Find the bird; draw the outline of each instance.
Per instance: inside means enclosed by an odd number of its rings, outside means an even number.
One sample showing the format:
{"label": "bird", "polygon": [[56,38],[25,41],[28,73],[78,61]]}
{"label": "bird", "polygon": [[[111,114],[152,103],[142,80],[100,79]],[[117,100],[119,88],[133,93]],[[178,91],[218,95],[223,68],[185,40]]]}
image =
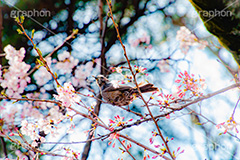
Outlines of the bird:
{"label": "bird", "polygon": [[[99,75],[96,77],[93,76],[96,80],[97,85],[99,86],[100,94],[101,94],[103,99],[108,103],[118,106],[126,106],[132,103],[132,102],[135,98],[140,96],[140,94],[137,88],[125,85],[118,85],[117,87],[108,79],[104,76],[103,75]],[[159,91],[157,87],[154,87],[154,85],[150,83],[138,87],[142,93],[152,92]]]}

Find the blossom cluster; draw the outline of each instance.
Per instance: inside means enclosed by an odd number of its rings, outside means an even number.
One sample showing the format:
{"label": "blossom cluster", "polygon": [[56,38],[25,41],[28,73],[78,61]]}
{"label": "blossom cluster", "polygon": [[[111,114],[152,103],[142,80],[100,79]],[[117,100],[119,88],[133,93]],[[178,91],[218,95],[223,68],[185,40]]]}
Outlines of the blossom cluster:
{"label": "blossom cluster", "polygon": [[22,134],[30,137],[33,142],[32,141],[32,146],[35,147],[37,147],[39,142],[41,143],[46,141],[44,136],[41,136],[40,133],[41,131],[45,133],[43,134],[47,134],[51,132],[54,133],[52,125],[47,121],[43,119],[40,119],[38,122],[34,123],[30,123],[26,120],[23,120],[21,124],[21,128],[20,130]]}
{"label": "blossom cluster", "polygon": [[166,108],[169,107],[171,102],[175,100],[176,96],[175,98],[172,94],[165,94],[161,93],[157,96],[161,99],[157,100],[158,104],[159,102],[160,108],[161,110],[163,106],[164,107]]}
{"label": "blossom cluster", "polygon": [[[124,80],[119,81],[115,80],[110,82],[116,87],[114,88],[118,88],[118,83],[121,82],[121,84],[125,84],[127,80],[127,82],[133,82],[133,76],[131,75],[126,74],[126,72],[124,72],[123,68],[126,68],[127,70],[127,67],[119,66],[117,67],[111,67],[109,68],[113,71],[111,72],[116,72],[120,74],[124,77]],[[139,74],[140,73],[142,75],[149,76],[147,75],[149,74],[144,72],[148,69],[146,68],[141,66],[133,65],[135,66],[131,69],[135,70],[135,75]]]}
{"label": "blossom cluster", "polygon": [[115,143],[116,139],[119,139],[119,133],[114,133],[110,134],[109,138],[110,142],[109,141],[108,145],[114,144],[111,146],[114,148],[115,147]]}
{"label": "blossom cluster", "polygon": [[[151,145],[153,145],[153,144],[155,145],[153,146],[157,149],[159,149],[163,152],[162,153],[154,155],[152,158],[152,159],[156,159],[156,158],[165,154],[166,152],[167,154],[167,150],[164,143],[163,142],[160,146],[160,144],[154,144],[154,142],[154,138],[159,134],[155,131],[152,131],[152,136],[149,140]],[[165,142],[168,143],[170,141],[174,140],[174,138],[168,139],[170,138],[166,137]],[[173,154],[176,159],[176,156],[174,154],[175,153],[173,150]],[[180,148],[180,146],[177,151],[178,152]]]}
{"label": "blossom cluster", "polygon": [[80,153],[78,152],[76,152],[69,148],[64,148],[66,147],[63,148],[67,155],[71,157],[65,157],[60,160],[70,160],[79,159]]}
{"label": "blossom cluster", "polygon": [[[140,66],[138,66],[134,65],[134,70],[135,68],[136,73],[144,73],[147,69],[147,68]],[[118,73],[122,74],[123,70],[123,67],[121,66],[120,67],[116,67],[116,68],[113,67],[111,68],[113,73],[114,72],[116,71]]]}
{"label": "blossom cluster", "polygon": [[222,127],[224,128],[224,130],[223,134],[225,134],[229,131],[233,131],[231,130],[235,129],[236,133],[240,133],[239,132],[237,128],[239,125],[240,127],[240,124],[236,122],[233,118],[234,117],[230,117],[229,121],[228,119],[227,122],[225,122],[221,123],[215,126],[219,129]]}
{"label": "blossom cluster", "polygon": [[58,95],[54,95],[54,98],[55,96],[56,100],[58,100],[62,102],[62,106],[66,107],[70,107],[73,103],[78,102],[80,102],[81,98],[76,93],[75,95],[75,90],[70,82],[67,82],[66,84],[65,82],[63,87],[61,86],[57,88],[57,91]]}
{"label": "blossom cluster", "polygon": [[[125,118],[124,117],[120,117],[118,114],[116,117],[115,115],[113,120],[111,119],[109,119],[109,126],[111,131],[114,131],[115,128],[118,127],[126,125],[127,123],[132,121],[134,119],[129,119],[128,121],[124,121]],[[107,144],[109,145],[113,143],[112,147],[114,148],[115,146],[115,140],[119,138],[119,134],[117,133],[112,133],[109,138],[110,142]],[[126,147],[128,151],[131,147],[131,144],[130,143],[126,145]],[[123,145],[125,145],[125,140],[122,141]],[[122,149],[122,152],[124,152],[126,151]]]}
{"label": "blossom cluster", "polygon": [[134,119],[130,119],[127,121],[123,121],[124,119],[124,117],[120,117],[119,115],[115,116],[114,115],[114,120],[110,119],[109,120],[109,127],[110,125],[112,132],[114,129],[114,128],[122,126],[128,123],[129,122],[130,122]]}
{"label": "blossom cluster", "polygon": [[137,73],[144,73],[145,70],[147,70],[147,68],[140,66],[138,66],[134,65],[135,69]]}
{"label": "blossom cluster", "polygon": [[122,150],[122,153],[125,153],[127,149],[128,152],[129,150],[132,146],[130,142],[125,140],[122,140],[122,146],[123,144],[126,148],[126,150],[125,150],[121,148],[119,149]]}
{"label": "blossom cluster", "polygon": [[178,78],[175,82],[179,84],[179,86],[177,88],[178,91],[177,92],[179,98],[183,98],[189,90],[190,94],[190,96],[201,96],[202,94],[202,90],[206,89],[206,86],[205,79],[199,78],[200,79],[195,79],[193,74],[190,75],[187,71],[184,71],[184,73],[180,72],[180,74],[178,76],[179,80]]}
{"label": "blossom cluster", "polygon": [[[74,73],[75,73],[74,76],[73,78],[72,76],[72,80],[73,86],[77,87],[76,86],[86,87],[87,83],[86,82],[86,78],[89,77],[93,69],[93,64],[94,64],[91,60],[89,63],[88,61],[85,65],[83,64],[82,64],[78,66],[77,67]],[[100,59],[98,59],[94,61],[96,62],[97,64],[99,60]]]}
{"label": "blossom cluster", "polygon": [[21,112],[20,111],[18,107],[11,107],[9,110],[8,108],[9,112],[6,111],[8,110],[4,107],[3,107],[4,105],[5,107],[6,103],[3,103],[3,106],[1,107],[0,108],[1,108],[2,118],[3,121],[6,126],[6,127],[11,128],[13,128],[10,126],[14,126],[15,119],[17,115],[17,113]]}
{"label": "blossom cluster", "polygon": [[186,54],[190,48],[190,46],[198,46],[199,49],[204,49],[208,44],[208,42],[203,40],[199,40],[194,34],[192,34],[190,30],[184,26],[182,26],[179,31],[177,31],[176,39],[180,41],[180,48],[183,53]]}
{"label": "blossom cluster", "polygon": [[168,63],[168,60],[163,60],[159,61],[159,63],[157,65],[157,66],[160,70],[160,72],[170,72],[170,68],[169,70],[170,66]]}
{"label": "blossom cluster", "polygon": [[137,47],[139,45],[140,46],[144,46],[145,48],[152,49],[152,45],[150,43],[150,36],[145,33],[142,37],[139,38],[132,42],[130,42],[131,46],[133,47]]}
{"label": "blossom cluster", "polygon": [[4,52],[6,53],[6,56],[5,56],[8,61],[9,66],[8,70],[4,71],[2,77],[1,79],[0,77],[0,84],[6,91],[5,93],[10,97],[20,98],[21,97],[20,94],[24,92],[24,90],[27,85],[27,83],[30,83],[30,78],[27,74],[28,70],[30,69],[30,65],[29,65],[24,62],[23,61],[26,52],[24,48],[19,49],[21,50],[16,50],[15,48],[10,45],[8,45],[4,48]]}
{"label": "blossom cluster", "polygon": [[73,68],[78,64],[79,60],[74,58],[75,57],[71,56],[69,52],[65,51],[64,51],[60,54],[58,54],[58,60],[59,60],[55,66],[57,70],[58,69],[64,72],[64,74],[69,73],[71,73]]}

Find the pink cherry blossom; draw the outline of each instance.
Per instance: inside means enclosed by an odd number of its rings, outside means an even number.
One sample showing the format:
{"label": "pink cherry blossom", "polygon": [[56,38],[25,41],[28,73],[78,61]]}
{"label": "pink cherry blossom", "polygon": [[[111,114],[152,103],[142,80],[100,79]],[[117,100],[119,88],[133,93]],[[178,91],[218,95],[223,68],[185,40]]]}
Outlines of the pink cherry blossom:
{"label": "pink cherry blossom", "polygon": [[208,42],[203,40],[199,40],[194,34],[192,34],[190,30],[184,26],[182,26],[179,31],[177,31],[176,39],[180,41],[180,47],[181,51],[185,54],[187,54],[187,53],[190,48],[190,46],[195,46],[199,45],[198,49],[204,49],[208,44]]}
{"label": "pink cherry blossom", "polygon": [[[25,55],[25,50],[26,49],[22,48],[18,51],[10,45],[8,45],[4,48],[4,52],[6,53],[6,59],[8,60],[8,64],[10,65],[8,69],[2,76],[2,78],[0,78],[0,84],[6,91],[5,93],[10,97],[20,98],[21,97],[20,94],[23,93],[24,90],[27,85],[27,83],[30,83],[30,77],[28,76],[27,75],[28,70],[30,69],[30,65],[29,65],[22,61]],[[2,73],[2,72],[0,73],[1,75]]]}
{"label": "pink cherry blossom", "polygon": [[157,66],[160,70],[160,72],[170,72],[170,69],[168,68],[170,68],[167,60],[163,60],[159,61],[159,63],[157,65]]}
{"label": "pink cherry blossom", "polygon": [[235,129],[235,132],[238,133],[239,133],[238,129],[236,128],[240,126],[240,124],[236,122],[233,118],[234,117],[230,117],[228,121],[227,119],[227,121],[216,125],[217,129],[220,129],[222,126],[224,129],[224,134],[225,134],[229,131],[231,131]]}
{"label": "pink cherry blossom", "polygon": [[57,64],[55,66],[58,70],[63,71],[64,75],[66,73],[71,73],[73,68],[78,64],[79,60],[74,58],[75,57],[71,56],[69,52],[65,51],[63,53],[59,54],[58,55],[59,62],[57,62]]}
{"label": "pink cherry blossom", "polygon": [[121,73],[122,73],[122,68],[121,67],[117,67],[116,70],[116,72]]}
{"label": "pink cherry blossom", "polygon": [[137,47],[139,45],[149,49],[152,49],[152,45],[150,45],[150,36],[145,33],[144,32],[143,36],[131,42],[130,42],[132,47]]}
{"label": "pink cherry blossom", "polygon": [[84,65],[82,65],[78,66],[76,70],[75,71],[75,76],[72,78],[72,82],[75,87],[77,86],[84,87],[87,85],[86,78],[90,76],[91,74],[92,69],[93,71],[93,62],[89,61],[91,62],[88,62]]}
{"label": "pink cherry blossom", "polygon": [[205,79],[200,78],[198,79],[194,78],[194,76],[192,73],[191,75],[186,71],[185,70],[183,74],[181,71],[178,77],[181,78],[174,81],[180,85],[177,88],[178,91],[177,92],[179,98],[181,98],[187,94],[185,93],[190,93],[192,97],[193,96],[202,96],[202,93],[201,93],[207,86],[205,82]]}
{"label": "pink cherry blossom", "polygon": [[73,103],[78,102],[81,100],[80,96],[79,96],[73,92],[75,92],[75,90],[70,82],[64,83],[64,86],[62,87],[58,87],[57,90],[58,95],[54,95],[54,96],[57,100],[61,101],[63,106],[66,107],[70,107]]}

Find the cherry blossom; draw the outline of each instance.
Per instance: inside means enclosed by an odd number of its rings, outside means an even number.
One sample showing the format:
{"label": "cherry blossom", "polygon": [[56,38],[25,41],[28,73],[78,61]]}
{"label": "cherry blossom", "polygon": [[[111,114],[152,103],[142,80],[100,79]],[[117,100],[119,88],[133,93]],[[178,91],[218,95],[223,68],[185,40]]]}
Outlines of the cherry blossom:
{"label": "cherry blossom", "polygon": [[[170,102],[174,101],[176,97],[175,97],[171,94],[167,94],[161,93],[158,95],[158,99],[159,97],[160,99],[156,101],[159,103],[160,107],[161,110],[163,105],[165,108],[166,108],[170,106]],[[168,118],[169,118],[169,116],[165,117]]]}
{"label": "cherry blossom", "polygon": [[194,34],[192,34],[190,30],[184,26],[182,26],[179,31],[177,31],[176,39],[180,41],[180,48],[183,53],[186,54],[190,48],[190,46],[200,46],[197,48],[201,49],[204,49],[208,44],[208,42],[203,40],[199,40]]}
{"label": "cherry blossom", "polygon": [[144,153],[143,160],[146,160],[147,158],[150,159],[150,158],[149,154],[146,153],[146,149],[144,149]]}
{"label": "cherry blossom", "polygon": [[20,62],[22,62],[25,56],[25,54],[26,52],[24,48],[20,48],[20,50],[18,51],[13,47],[11,45],[7,45],[4,49],[4,51],[6,54],[5,58],[10,61],[7,63],[11,64],[17,61]]}
{"label": "cherry blossom", "polygon": [[25,50],[26,49],[22,48],[18,51],[13,47],[11,45],[7,45],[4,49],[4,51],[6,54],[6,59],[8,60],[8,64],[10,65],[7,71],[2,75],[3,77],[4,78],[0,79],[0,84],[6,91],[5,93],[10,97],[20,98],[21,97],[20,94],[23,93],[24,90],[27,85],[27,83],[30,83],[30,77],[27,76],[27,73],[31,66],[22,61],[25,55]]}
{"label": "cherry blossom", "polygon": [[39,133],[42,132],[46,135],[51,133],[52,134],[56,134],[57,131],[53,124],[49,121],[44,119],[39,119],[37,122],[33,123],[28,122],[27,120],[23,120],[21,123],[21,128],[20,130],[23,135],[28,136],[31,138],[32,142],[31,146],[32,145],[34,147],[38,146],[38,144],[39,144],[46,141],[45,136],[41,136],[43,135]]}
{"label": "cherry blossom", "polygon": [[19,111],[18,107],[11,107],[9,110],[9,112],[4,112],[4,114],[2,114],[2,117],[4,121],[4,123],[8,124],[8,126],[13,125],[14,125],[15,119],[17,115],[17,114]]}
{"label": "cherry blossom", "polygon": [[75,92],[75,90],[70,82],[64,83],[64,86],[62,87],[58,87],[57,90],[58,95],[54,95],[54,96],[57,100],[61,101],[63,106],[66,107],[70,107],[73,103],[78,102],[81,100],[80,96],[79,96],[73,92]]}
{"label": "cherry blossom", "polygon": [[132,146],[132,144],[127,141],[126,143],[126,140],[122,140],[122,143],[125,147],[126,145],[126,150],[120,148],[121,151],[122,149],[122,153],[125,153],[127,149],[127,152]]}
{"label": "cherry blossom", "polygon": [[21,114],[21,118],[29,117],[36,118],[43,118],[43,116],[40,112],[36,107],[33,106],[36,106],[31,103],[33,102],[24,102],[22,106],[23,106],[22,109],[23,107]]}
{"label": "cherry blossom", "polygon": [[160,72],[170,72],[169,65],[167,60],[163,60],[159,61],[159,63],[157,65],[157,66],[160,70]]}
{"label": "cherry blossom", "polygon": [[75,57],[71,56],[69,52],[65,51],[62,52],[64,53],[58,54],[59,63],[58,61],[57,64],[54,66],[58,69],[64,72],[64,74],[67,73],[71,73],[73,68],[78,64],[79,60],[74,58]]}
{"label": "cherry blossom", "polygon": [[186,70],[184,73],[180,72],[181,73],[177,76],[181,79],[176,79],[178,80],[174,81],[180,85],[177,87],[178,92],[177,93],[179,98],[181,98],[186,95],[186,94],[188,91],[192,94],[189,96],[200,96],[203,94],[201,93],[205,88],[206,90],[206,85],[205,80],[201,78],[197,79],[195,79],[193,74],[190,75]]}
{"label": "cherry blossom", "polygon": [[135,66],[137,65],[134,66],[137,73],[144,73],[145,70],[147,70],[147,68],[140,66]]}
{"label": "cherry blossom", "polygon": [[115,146],[115,140],[118,139],[119,139],[119,134],[117,133],[114,133],[110,134],[109,138],[110,142],[107,144],[110,145],[113,143],[112,147],[114,148]]}
{"label": "cherry blossom", "polygon": [[40,138],[40,135],[36,132],[37,130],[37,124],[32,123],[28,123],[27,120],[23,120],[21,123],[21,127],[22,126],[20,130],[22,134],[30,137],[32,139],[30,140],[35,140]]}
{"label": "cherry blossom", "polygon": [[225,135],[230,129],[230,131],[234,129],[235,129],[236,133],[240,133],[239,132],[237,128],[240,124],[236,122],[233,118],[234,117],[230,117],[228,121],[227,119],[227,122],[225,122],[221,123],[215,126],[219,129],[222,127],[225,129],[224,132]]}
{"label": "cherry blossom", "polygon": [[184,150],[180,150],[182,151],[179,150],[182,148],[178,147],[176,153],[174,150],[172,154],[175,159],[179,154],[185,153],[184,152]]}
{"label": "cherry blossom", "polygon": [[116,70],[116,72],[121,73],[122,73],[122,67],[117,67]]}
{"label": "cherry blossom", "polygon": [[60,160],[70,160],[79,159],[80,153],[76,152],[69,148],[64,148],[66,147],[63,148],[67,155],[71,157],[65,157]]}
{"label": "cherry blossom", "polygon": [[138,45],[143,46],[146,48],[151,49],[152,49],[152,45],[150,45],[150,36],[145,33],[144,32],[143,36],[131,42],[130,43],[132,47],[137,47]]}
{"label": "cherry blossom", "polygon": [[110,119],[109,120],[109,126],[112,127],[113,130],[116,126],[117,127],[122,126],[128,123],[129,122],[130,122],[134,119],[130,119],[127,121],[123,121],[124,119],[124,117],[120,117],[119,115],[115,116],[114,115],[114,120]]}
{"label": "cherry blossom", "polygon": [[60,122],[64,119],[65,119],[65,117],[62,112],[61,113],[58,106],[55,106],[51,107],[51,109],[49,111],[48,121],[49,120],[53,121],[54,124],[56,124]]}
{"label": "cherry blossom", "polygon": [[75,71],[75,75],[76,76],[72,77],[72,82],[75,87],[78,86],[79,86],[85,87],[87,85],[86,80],[86,78],[90,76],[91,74],[92,69],[93,71],[93,62],[87,62],[84,66],[83,64],[79,66],[78,66],[76,70]]}

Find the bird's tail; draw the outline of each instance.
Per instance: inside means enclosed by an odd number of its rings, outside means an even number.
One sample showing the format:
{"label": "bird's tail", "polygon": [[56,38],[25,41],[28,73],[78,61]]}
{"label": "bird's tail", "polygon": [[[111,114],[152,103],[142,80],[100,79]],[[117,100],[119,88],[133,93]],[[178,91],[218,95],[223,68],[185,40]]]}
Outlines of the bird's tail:
{"label": "bird's tail", "polygon": [[139,87],[140,91],[143,93],[151,92],[158,91],[160,90],[152,84],[148,83],[149,84],[146,84],[142,86]]}

